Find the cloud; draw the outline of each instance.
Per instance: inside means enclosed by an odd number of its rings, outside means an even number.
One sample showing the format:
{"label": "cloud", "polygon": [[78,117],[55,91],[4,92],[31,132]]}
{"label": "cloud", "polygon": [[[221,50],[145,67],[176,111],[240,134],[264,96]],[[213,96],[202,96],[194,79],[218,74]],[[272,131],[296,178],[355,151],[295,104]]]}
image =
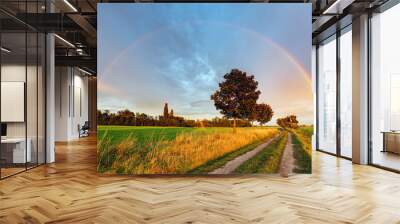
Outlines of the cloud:
{"label": "cloud", "polygon": [[120,89],[109,84],[105,83],[100,80],[98,80],[97,83],[97,88],[99,93],[101,94],[117,96],[125,96],[125,95]]}
{"label": "cloud", "polygon": [[220,114],[212,113],[196,112],[182,112],[184,113],[179,113],[179,115],[184,116],[193,116],[198,115],[200,119],[201,118],[211,118],[216,116]]}
{"label": "cloud", "polygon": [[167,69],[162,73],[169,78],[174,80],[180,84],[180,86],[186,90],[191,91],[193,87],[197,87],[208,88],[215,85],[214,84],[218,78],[217,73],[213,67],[209,63],[208,57],[198,52],[194,52],[191,56],[185,58],[181,56],[177,55],[173,59],[169,59]]}
{"label": "cloud", "polygon": [[190,106],[193,107],[199,107],[208,106],[210,104],[210,100],[197,100],[199,101],[194,101],[190,103]]}
{"label": "cloud", "polygon": [[290,115],[296,115],[301,123],[305,123],[310,124],[314,121],[314,116],[313,99],[312,98],[307,100],[302,100],[292,101],[289,103],[284,104],[280,105],[276,105],[274,110],[274,116],[272,122],[275,122],[276,119]]}

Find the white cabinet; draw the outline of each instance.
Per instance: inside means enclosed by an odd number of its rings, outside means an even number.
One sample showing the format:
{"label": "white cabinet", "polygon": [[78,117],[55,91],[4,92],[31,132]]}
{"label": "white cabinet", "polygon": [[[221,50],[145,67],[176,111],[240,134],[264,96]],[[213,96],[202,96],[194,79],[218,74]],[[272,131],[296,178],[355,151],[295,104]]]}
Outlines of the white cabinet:
{"label": "white cabinet", "polygon": [[7,139],[3,139],[1,140],[1,144],[12,148],[12,163],[20,163],[31,162],[32,160],[32,152],[31,154],[32,143],[31,139],[27,138],[27,146],[25,151],[25,138],[9,138]]}

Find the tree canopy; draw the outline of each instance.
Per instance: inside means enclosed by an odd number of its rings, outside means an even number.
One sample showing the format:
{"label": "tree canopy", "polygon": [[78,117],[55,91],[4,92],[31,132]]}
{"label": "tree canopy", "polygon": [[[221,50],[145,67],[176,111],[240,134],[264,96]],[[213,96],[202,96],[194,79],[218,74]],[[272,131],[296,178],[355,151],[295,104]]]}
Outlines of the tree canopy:
{"label": "tree canopy", "polygon": [[247,75],[246,72],[243,72],[237,69],[232,69],[231,72],[224,75],[224,81],[219,84],[219,89],[210,97],[214,102],[215,107],[227,118],[242,119],[248,119],[252,114],[252,110],[255,105],[261,93],[258,89],[257,91],[258,83],[255,79],[253,75]]}
{"label": "tree canopy", "polygon": [[255,108],[254,109],[254,119],[260,123],[262,125],[269,122],[272,118],[273,114],[273,111],[270,105],[263,103],[259,104],[256,104]]}
{"label": "tree canopy", "polygon": [[258,121],[261,125],[270,121],[273,115],[272,108],[266,103],[256,104],[261,92],[258,88],[258,84],[253,75],[249,75],[245,72],[241,71],[238,69],[232,69],[230,72],[224,75],[224,81],[219,84],[219,89],[214,92],[211,97],[217,110],[227,118],[230,119],[234,119],[233,127],[235,128],[236,123],[236,119],[244,119],[250,121]]}

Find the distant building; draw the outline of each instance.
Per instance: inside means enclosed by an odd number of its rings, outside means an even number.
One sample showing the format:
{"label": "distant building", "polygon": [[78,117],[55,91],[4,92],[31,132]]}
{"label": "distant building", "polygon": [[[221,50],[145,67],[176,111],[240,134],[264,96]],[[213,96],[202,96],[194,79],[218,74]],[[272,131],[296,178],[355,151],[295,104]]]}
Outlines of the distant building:
{"label": "distant building", "polygon": [[163,115],[164,119],[168,119],[169,115],[168,103],[165,103],[164,108],[164,110]]}

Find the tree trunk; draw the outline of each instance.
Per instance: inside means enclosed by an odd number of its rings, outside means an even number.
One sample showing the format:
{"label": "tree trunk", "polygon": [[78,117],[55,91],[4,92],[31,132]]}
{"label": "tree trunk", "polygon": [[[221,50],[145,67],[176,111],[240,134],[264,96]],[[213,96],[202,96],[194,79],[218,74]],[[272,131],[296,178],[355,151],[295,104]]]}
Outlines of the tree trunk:
{"label": "tree trunk", "polygon": [[233,127],[233,133],[236,133],[236,118],[234,118]]}

